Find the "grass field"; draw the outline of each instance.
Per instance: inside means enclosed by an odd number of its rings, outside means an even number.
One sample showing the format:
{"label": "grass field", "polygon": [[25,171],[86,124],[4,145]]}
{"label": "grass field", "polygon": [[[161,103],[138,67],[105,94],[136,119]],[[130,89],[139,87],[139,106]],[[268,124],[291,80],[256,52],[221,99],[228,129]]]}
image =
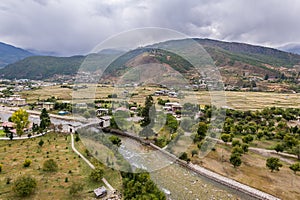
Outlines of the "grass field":
{"label": "grass field", "polygon": [[[198,164],[214,171],[227,177],[232,178],[238,181],[253,187],[274,195],[283,199],[290,200],[300,199],[300,173],[296,174],[296,175],[288,168],[289,164],[282,162],[283,166],[279,172],[271,172],[265,166],[267,158],[263,156],[253,153],[249,152],[242,156],[242,164],[239,168],[234,168],[229,162],[231,147],[219,144],[215,146],[217,151],[212,151],[205,157],[201,159],[194,156],[188,155],[192,158],[192,162]],[[193,149],[198,148],[194,146],[189,149],[189,153]]]}
{"label": "grass field", "polygon": [[[209,104],[219,98],[228,106],[236,109],[245,110],[251,110],[260,109],[273,106],[286,108],[289,107],[295,107],[300,108],[300,94],[288,94],[268,92],[239,92],[227,91],[213,94],[207,91],[201,91],[197,92],[185,92],[185,98],[181,100],[174,98],[168,98],[172,101],[187,102],[196,102],[200,104]],[[21,92],[22,97],[26,98],[29,103],[48,98],[53,96],[61,100],[72,100],[72,96],[82,98],[82,101],[89,101],[95,99],[118,100],[122,100],[130,102],[136,102],[141,105],[143,105],[145,100],[145,96],[152,94],[161,88],[153,87],[138,87],[133,90],[126,88],[117,89],[117,88],[109,86],[102,87],[102,86],[89,85],[88,89],[81,89],[73,93],[73,90],[68,88],[62,88],[59,86],[44,87],[38,90],[26,91]],[[122,92],[128,89],[130,93],[135,93],[136,95],[129,97],[122,97]],[[118,99],[108,99],[107,96],[113,93],[119,94]],[[159,97],[164,99],[169,97]]]}
{"label": "grass field", "polygon": [[[70,136],[52,133],[42,137],[43,141],[45,142],[43,146],[39,148],[38,143],[41,138],[36,138],[20,141],[0,141],[0,162],[3,167],[2,171],[0,174],[0,199],[23,199],[16,196],[16,195],[12,190],[13,181],[19,176],[26,174],[30,175],[37,180],[37,188],[34,194],[26,199],[75,199],[69,195],[69,188],[72,182],[79,182],[85,184],[84,189],[79,196],[74,197],[77,199],[91,199],[95,196],[92,191],[96,188],[103,185],[103,183],[97,183],[90,181],[89,176],[91,170],[87,164],[72,151],[70,143]],[[106,168],[105,169],[105,177],[112,177],[115,182],[111,182],[112,186],[118,189],[120,189],[121,178],[119,172]],[[50,158],[54,159],[58,164],[59,168],[57,172],[52,173],[43,171],[42,166],[44,161]],[[23,163],[26,158],[32,160],[31,165],[27,168],[23,168]],[[83,147],[80,141],[75,144],[80,147],[83,152],[84,150],[84,145]],[[11,184],[6,184],[7,178],[11,178]],[[65,178],[68,178],[68,182],[65,182]]]}

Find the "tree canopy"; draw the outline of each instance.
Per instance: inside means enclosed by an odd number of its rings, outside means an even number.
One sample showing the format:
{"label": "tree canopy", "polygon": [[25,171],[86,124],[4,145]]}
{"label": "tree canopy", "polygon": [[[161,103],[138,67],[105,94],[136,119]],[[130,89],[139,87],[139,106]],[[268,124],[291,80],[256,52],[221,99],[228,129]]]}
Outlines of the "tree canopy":
{"label": "tree canopy", "polygon": [[279,171],[279,168],[283,166],[282,165],[280,162],[279,158],[271,157],[267,159],[266,163],[266,167],[268,167],[271,171],[272,173],[275,169],[275,171]]}
{"label": "tree canopy", "polygon": [[28,127],[29,123],[29,114],[23,109],[19,109],[13,113],[11,117],[11,121],[15,123],[16,132],[18,136],[20,136],[24,134],[24,129]]}

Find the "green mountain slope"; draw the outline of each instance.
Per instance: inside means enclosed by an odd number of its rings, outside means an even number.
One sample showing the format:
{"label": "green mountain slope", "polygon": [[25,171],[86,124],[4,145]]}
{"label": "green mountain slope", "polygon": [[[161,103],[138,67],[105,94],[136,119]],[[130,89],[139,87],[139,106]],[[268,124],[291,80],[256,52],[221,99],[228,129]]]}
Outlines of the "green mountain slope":
{"label": "green mountain slope", "polygon": [[[154,62],[155,63],[164,63],[169,65],[181,73],[188,73],[192,68],[191,64],[172,52],[168,52],[162,49],[179,48],[188,45],[189,40],[172,40],[148,46],[144,48],[138,48],[125,53],[118,51],[117,52],[108,50],[99,54],[91,54],[87,56],[60,57],[38,56],[29,57],[25,59],[9,65],[0,71],[1,77],[10,78],[19,78],[42,79],[53,77],[55,75],[74,75],[80,67],[80,71],[93,71],[106,69],[105,72],[106,77],[110,75],[121,75],[126,69],[137,65]],[[206,39],[196,39],[193,40],[197,42],[208,52],[205,57],[201,62],[205,65],[214,62],[227,76],[231,76],[233,73],[237,73],[243,69],[247,69],[250,74],[256,74],[263,77],[267,74],[274,77],[280,75],[279,67],[283,67],[287,69],[293,69],[293,66],[300,64],[300,55],[284,52],[276,49],[240,43],[232,43]],[[147,53],[152,55],[141,58],[141,55]],[[206,56],[209,55],[212,60]],[[229,72],[226,68],[230,68]],[[193,52],[193,49],[188,50]],[[134,62],[136,58],[138,61]],[[110,64],[108,68],[105,67]]]}
{"label": "green mountain slope", "polygon": [[0,68],[1,68],[11,63],[13,63],[17,61],[21,60],[29,56],[32,56],[33,54],[23,49],[15,47],[14,46],[3,43],[0,42]]}
{"label": "green mountain slope", "polygon": [[69,75],[74,74],[79,68],[81,64],[84,59],[84,56],[62,57],[38,56],[33,56],[24,59],[15,63],[11,64],[0,70],[2,77],[10,79],[16,78],[19,79],[23,78],[32,79],[44,79],[49,78],[53,76],[62,74]]}

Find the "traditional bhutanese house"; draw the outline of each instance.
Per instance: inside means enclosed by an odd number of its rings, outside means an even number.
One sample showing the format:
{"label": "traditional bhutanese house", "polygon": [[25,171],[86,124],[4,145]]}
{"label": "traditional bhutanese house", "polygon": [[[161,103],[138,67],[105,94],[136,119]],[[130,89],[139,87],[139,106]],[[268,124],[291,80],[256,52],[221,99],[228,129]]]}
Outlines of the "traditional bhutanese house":
{"label": "traditional bhutanese house", "polygon": [[43,102],[42,107],[43,108],[45,108],[47,110],[52,110],[54,107],[54,103],[52,102]]}
{"label": "traditional bhutanese house", "polygon": [[107,190],[103,185],[102,187],[95,189],[94,192],[97,198],[101,198],[107,195]]}
{"label": "traditional bhutanese house", "polygon": [[105,128],[110,126],[110,121],[111,117],[109,116],[104,116],[100,117],[100,120],[99,125],[101,128]]}
{"label": "traditional bhutanese house", "polygon": [[172,111],[174,114],[176,111],[180,111],[182,108],[182,107],[179,103],[175,102],[169,102],[167,103],[166,103],[164,108],[168,109],[168,111]]}
{"label": "traditional bhutanese house", "polygon": [[109,109],[105,108],[100,108],[96,110],[96,111],[97,116],[100,116],[107,115],[109,111]]}

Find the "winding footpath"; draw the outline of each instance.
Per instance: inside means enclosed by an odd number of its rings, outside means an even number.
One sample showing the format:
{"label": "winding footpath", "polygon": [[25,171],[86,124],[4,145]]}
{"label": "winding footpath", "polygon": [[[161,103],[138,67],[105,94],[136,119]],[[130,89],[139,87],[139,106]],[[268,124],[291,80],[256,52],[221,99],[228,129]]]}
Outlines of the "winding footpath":
{"label": "winding footpath", "polygon": [[[71,135],[71,142],[72,150],[79,156],[88,164],[91,169],[95,169],[95,166],[86,158],[75,148],[74,141],[74,137],[72,132]],[[107,187],[107,189],[108,187],[110,191],[114,192],[115,190],[103,176],[102,180],[103,182]]]}
{"label": "winding footpath", "polygon": [[72,150],[86,162],[90,167],[90,168],[95,169],[95,166],[86,158],[75,148],[74,143],[74,137],[72,133],[71,134],[71,142]]}

